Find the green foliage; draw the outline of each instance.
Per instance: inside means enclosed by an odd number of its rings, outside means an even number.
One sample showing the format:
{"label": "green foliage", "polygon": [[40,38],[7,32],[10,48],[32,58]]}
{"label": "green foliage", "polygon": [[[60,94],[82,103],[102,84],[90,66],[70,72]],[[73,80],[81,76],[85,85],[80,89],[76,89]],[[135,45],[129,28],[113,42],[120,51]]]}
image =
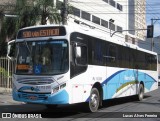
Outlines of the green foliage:
{"label": "green foliage", "polygon": [[8,70],[7,72],[4,68],[0,67],[0,76],[5,77],[10,77],[11,76],[10,72],[8,76]]}
{"label": "green foliage", "polygon": [[17,19],[15,18],[3,18],[2,22],[2,26],[0,35],[1,39],[6,39],[8,37],[14,36],[14,32],[16,27],[16,23]]}
{"label": "green foliage", "polygon": [[[1,23],[0,40],[0,53],[6,53],[6,49],[2,49],[2,47],[7,39],[10,40],[13,38],[16,38],[16,33],[17,33],[19,29],[24,27],[36,25],[38,22],[43,25],[47,23],[46,22],[48,19],[52,25],[52,23],[56,23],[56,24],[61,22],[61,16],[59,12],[58,14],[58,10],[54,7],[53,0],[34,0],[33,4],[28,4],[27,0],[17,0],[16,2],[16,6],[12,13],[13,14],[17,15],[18,17],[15,18],[0,16]],[[0,13],[4,13],[4,11],[1,11]],[[4,47],[6,47],[5,45]],[[5,52],[2,52],[3,51]]]}
{"label": "green foliage", "polygon": [[49,20],[51,24],[52,23],[60,23],[61,19],[61,18],[60,14],[59,14],[57,9],[54,7],[53,0],[35,0],[35,4],[36,3],[34,7],[35,13],[37,13],[37,16],[40,21],[41,19],[41,23],[42,25],[46,24],[46,21]]}
{"label": "green foliage", "polygon": [[18,19],[16,25],[17,23],[17,28],[19,29],[24,27],[31,26],[35,25],[37,21],[37,18],[36,11],[34,11],[34,6],[28,5],[27,0],[17,0],[16,5],[15,12],[17,16],[18,14]]}
{"label": "green foliage", "polygon": [[30,5],[28,5],[27,0],[17,0],[16,7],[16,12],[19,17],[18,18],[19,28],[26,27],[26,26],[30,26],[34,25],[38,22],[40,22],[40,24],[45,25],[47,20],[48,20],[52,23],[59,23],[61,20],[60,14],[59,14],[57,9],[54,7],[53,0],[34,0],[34,4]]}
{"label": "green foliage", "polygon": [[16,32],[19,31],[15,29],[16,27],[16,20],[17,22],[16,18],[3,18],[2,21],[0,35],[0,56],[6,56],[7,52],[7,44],[6,39],[11,38],[15,38]]}

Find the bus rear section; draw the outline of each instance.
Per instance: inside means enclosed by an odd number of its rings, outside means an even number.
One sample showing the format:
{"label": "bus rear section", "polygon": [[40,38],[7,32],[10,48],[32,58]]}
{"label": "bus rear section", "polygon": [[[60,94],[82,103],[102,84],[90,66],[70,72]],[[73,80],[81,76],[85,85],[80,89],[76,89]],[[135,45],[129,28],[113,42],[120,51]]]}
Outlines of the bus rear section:
{"label": "bus rear section", "polygon": [[95,112],[102,103],[102,100],[131,96],[136,95],[138,100],[142,100],[145,93],[158,89],[158,81],[157,54],[134,46],[121,43],[119,44],[114,42],[114,43],[108,40],[103,40],[90,35],[85,34],[80,32],[72,32],[71,35],[71,63],[70,68],[71,82],[73,86],[73,103],[78,103],[82,101],[89,102],[89,107],[92,112]]}

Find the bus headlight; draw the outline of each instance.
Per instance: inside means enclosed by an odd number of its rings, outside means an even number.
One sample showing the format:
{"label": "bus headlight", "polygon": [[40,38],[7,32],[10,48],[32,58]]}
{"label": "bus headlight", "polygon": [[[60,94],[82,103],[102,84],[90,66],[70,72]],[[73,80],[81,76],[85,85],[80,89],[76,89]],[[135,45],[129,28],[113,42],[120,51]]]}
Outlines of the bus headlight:
{"label": "bus headlight", "polygon": [[59,86],[56,87],[52,89],[52,94],[55,93],[59,91]]}
{"label": "bus headlight", "polygon": [[65,83],[61,85],[60,84],[60,89],[65,88],[66,87],[66,83]]}
{"label": "bus headlight", "polygon": [[66,83],[64,83],[59,86],[54,87],[52,90],[52,94],[57,92],[62,89],[66,87]]}

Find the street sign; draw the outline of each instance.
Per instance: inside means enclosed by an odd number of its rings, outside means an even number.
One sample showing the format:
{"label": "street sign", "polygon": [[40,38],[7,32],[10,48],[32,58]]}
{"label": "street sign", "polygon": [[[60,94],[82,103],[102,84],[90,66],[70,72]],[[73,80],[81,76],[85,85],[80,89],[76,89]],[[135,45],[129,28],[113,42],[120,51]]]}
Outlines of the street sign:
{"label": "street sign", "polygon": [[153,38],[153,35],[154,31],[153,33],[154,29],[154,26],[152,25],[148,25],[147,28],[147,38]]}

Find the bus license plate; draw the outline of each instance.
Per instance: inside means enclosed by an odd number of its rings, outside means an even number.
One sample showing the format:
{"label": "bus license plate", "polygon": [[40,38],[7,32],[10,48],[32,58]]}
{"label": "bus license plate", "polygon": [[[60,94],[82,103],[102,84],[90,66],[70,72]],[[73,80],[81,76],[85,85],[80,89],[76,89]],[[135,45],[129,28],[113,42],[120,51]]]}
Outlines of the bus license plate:
{"label": "bus license plate", "polygon": [[35,95],[30,95],[29,94],[28,99],[33,100],[37,100],[39,98]]}

